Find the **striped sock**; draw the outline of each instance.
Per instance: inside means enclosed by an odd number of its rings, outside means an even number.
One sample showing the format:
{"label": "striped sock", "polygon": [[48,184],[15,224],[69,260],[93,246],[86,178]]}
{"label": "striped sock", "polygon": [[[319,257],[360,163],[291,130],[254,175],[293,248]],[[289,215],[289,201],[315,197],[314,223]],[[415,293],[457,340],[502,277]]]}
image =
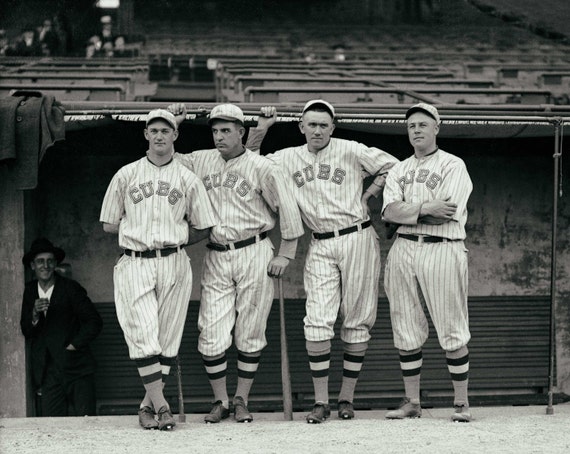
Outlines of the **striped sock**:
{"label": "striped sock", "polygon": [[446,358],[454,389],[454,404],[460,404],[469,405],[468,396],[469,361],[469,354],[467,346],[464,346],[459,349],[452,352],[446,352]]}
{"label": "striped sock", "polygon": [[165,357],[161,355],[159,358],[161,366],[162,378],[163,384],[165,385],[168,377],[170,373],[172,367],[175,363],[176,359],[175,357]]}
{"label": "striped sock", "polygon": [[242,396],[247,406],[250,391],[259,365],[261,352],[248,353],[238,352],[237,370],[238,380],[235,396]]}
{"label": "striped sock", "polygon": [[169,407],[167,402],[163,394],[163,387],[161,366],[160,361],[158,356],[155,356],[147,358],[134,360],[149,400],[156,412],[165,406]]}
{"label": "striped sock", "polygon": [[226,408],[229,408],[229,398],[227,392],[226,382],[227,370],[227,364],[226,353],[215,356],[203,356],[203,360],[207,375],[214,394],[214,401],[221,401]]}
{"label": "striped sock", "polygon": [[412,403],[420,403],[420,387],[421,369],[423,362],[423,357],[421,348],[416,350],[408,351],[400,350],[399,353],[400,365],[402,372],[405,389],[405,395],[409,398]]}
{"label": "striped sock", "polygon": [[352,344],[344,343],[343,376],[341,388],[338,398],[338,402],[343,401],[353,402],[355,389],[358,378],[363,365],[364,357],[369,343],[360,343]]}
{"label": "striped sock", "polygon": [[315,402],[325,403],[329,403],[328,384],[330,363],[331,341],[307,341],[306,346],[309,358],[309,362],[315,395]]}

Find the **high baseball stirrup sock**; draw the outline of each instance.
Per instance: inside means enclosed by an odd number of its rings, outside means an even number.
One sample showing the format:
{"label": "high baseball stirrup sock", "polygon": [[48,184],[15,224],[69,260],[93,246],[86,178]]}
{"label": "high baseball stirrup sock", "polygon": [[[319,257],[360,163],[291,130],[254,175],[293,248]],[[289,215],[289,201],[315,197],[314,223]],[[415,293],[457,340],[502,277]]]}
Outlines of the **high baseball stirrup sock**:
{"label": "high baseball stirrup sock", "polygon": [[235,396],[242,396],[247,406],[250,391],[259,365],[261,352],[246,353],[238,351],[237,369],[238,381]]}
{"label": "high baseball stirrup sock", "polygon": [[469,354],[467,346],[464,346],[459,349],[451,352],[446,352],[446,358],[454,389],[454,404],[464,404],[469,407],[468,396],[469,359]]}
{"label": "high baseball stirrup sock", "polygon": [[329,403],[328,382],[329,376],[330,360],[331,344],[330,339],[326,341],[306,341],[306,347],[308,354],[311,373],[315,394],[315,402],[325,403]]}
{"label": "high baseball stirrup sock", "polygon": [[[160,355],[159,357],[159,361],[161,365],[162,381],[163,390],[164,389],[169,373],[170,375],[171,368],[174,364],[176,359],[175,358],[167,357]],[[147,406],[152,408],[152,402],[147,391],[140,405],[140,407]]]}
{"label": "high baseball stirrup sock", "polygon": [[163,394],[163,388],[161,364],[158,356],[155,356],[147,358],[134,360],[146,391],[145,400],[147,397],[156,412],[163,407],[169,407],[169,406]]}
{"label": "high baseball stirrup sock", "polygon": [[353,403],[356,384],[362,367],[366,351],[368,347],[368,342],[356,343],[354,344],[344,343],[343,376],[341,388],[338,398],[338,402],[345,401]]}
{"label": "high baseball stirrup sock", "polygon": [[214,394],[214,401],[221,401],[225,408],[229,408],[229,399],[226,386],[227,366],[227,361],[225,352],[216,356],[207,356],[203,355],[203,360],[207,375]]}
{"label": "high baseball stirrup sock", "polygon": [[421,369],[423,362],[423,357],[421,348],[409,351],[399,350],[400,367],[402,372],[405,389],[405,395],[409,398],[412,403],[420,403],[420,387]]}

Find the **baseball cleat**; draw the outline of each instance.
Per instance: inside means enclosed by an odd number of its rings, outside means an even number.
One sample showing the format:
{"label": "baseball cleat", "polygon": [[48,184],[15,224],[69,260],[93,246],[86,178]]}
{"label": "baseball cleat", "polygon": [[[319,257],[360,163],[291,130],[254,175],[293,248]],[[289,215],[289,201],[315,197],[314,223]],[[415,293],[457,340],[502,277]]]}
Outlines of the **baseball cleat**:
{"label": "baseball cleat", "polygon": [[416,418],[420,418],[422,413],[421,405],[418,403],[414,403],[410,402],[410,399],[406,397],[402,401],[397,409],[392,411],[387,412],[385,417],[388,419],[397,419]]}
{"label": "baseball cleat", "polygon": [[316,403],[313,407],[312,411],[307,415],[306,419],[309,424],[318,424],[324,422],[330,415],[330,405],[321,403]]}
{"label": "baseball cleat", "polygon": [[169,408],[165,406],[162,406],[158,413],[158,430],[172,430],[176,424],[172,414]]}
{"label": "baseball cleat", "polygon": [[457,422],[470,422],[472,418],[470,411],[468,406],[464,404],[459,404],[461,405],[456,405],[454,406],[455,410],[454,414],[452,416],[452,421]]}
{"label": "baseball cleat", "polygon": [[222,420],[228,418],[230,414],[230,410],[227,408],[225,408],[220,400],[214,402],[213,406],[209,414],[204,417],[204,421],[207,423],[218,423]]}
{"label": "baseball cleat", "polygon": [[348,401],[344,400],[338,402],[338,417],[341,419],[348,420],[354,418],[354,407],[352,403]]}
{"label": "baseball cleat", "polygon": [[155,417],[154,411],[148,406],[144,406],[138,410],[139,423],[142,428],[149,430],[158,428],[159,424]]}
{"label": "baseball cleat", "polygon": [[240,423],[247,422],[252,422],[253,418],[246,405],[244,399],[240,396],[236,396],[233,401],[234,409],[234,416],[236,421]]}

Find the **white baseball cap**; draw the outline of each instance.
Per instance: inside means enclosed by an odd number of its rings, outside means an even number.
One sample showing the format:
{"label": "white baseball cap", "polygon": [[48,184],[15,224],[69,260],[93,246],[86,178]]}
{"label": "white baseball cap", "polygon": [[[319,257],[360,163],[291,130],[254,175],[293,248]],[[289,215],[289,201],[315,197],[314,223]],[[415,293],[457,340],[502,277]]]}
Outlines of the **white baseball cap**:
{"label": "white baseball cap", "polygon": [[418,103],[409,108],[406,113],[406,119],[408,119],[413,113],[418,112],[422,112],[433,118],[437,124],[441,124],[441,120],[437,109],[433,106],[429,104],[425,103]]}
{"label": "white baseball cap", "polygon": [[239,122],[243,125],[245,122],[245,118],[242,110],[237,106],[233,104],[221,104],[214,107],[209,115],[208,123],[211,123],[213,120],[218,119],[234,122]]}
{"label": "white baseball cap", "polygon": [[147,115],[146,126],[148,126],[152,121],[156,119],[160,119],[164,120],[171,125],[174,130],[177,130],[177,125],[175,117],[172,113],[164,109],[157,109],[150,111]]}
{"label": "white baseball cap", "polygon": [[311,100],[306,103],[303,109],[302,114],[314,107],[321,107],[325,110],[329,112],[334,119],[335,115],[335,111],[333,106],[328,102],[324,100],[320,99],[314,99],[316,100]]}

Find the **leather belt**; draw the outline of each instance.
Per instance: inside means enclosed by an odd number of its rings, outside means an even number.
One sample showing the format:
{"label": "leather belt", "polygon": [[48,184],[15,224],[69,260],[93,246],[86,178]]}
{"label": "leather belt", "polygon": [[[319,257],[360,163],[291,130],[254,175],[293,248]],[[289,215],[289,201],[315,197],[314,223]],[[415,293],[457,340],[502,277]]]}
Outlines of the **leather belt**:
{"label": "leather belt", "polygon": [[172,254],[180,251],[180,246],[176,247],[159,249],[156,250],[134,251],[129,249],[125,249],[124,252],[125,255],[135,258],[156,258],[165,257]]}
{"label": "leather belt", "polygon": [[398,238],[401,238],[409,240],[418,242],[431,243],[435,243],[453,241],[446,238],[433,236],[419,235],[402,234],[398,233]]}
{"label": "leather belt", "polygon": [[312,233],[313,238],[319,240],[327,239],[341,236],[345,235],[361,230],[368,228],[371,224],[371,219],[360,224],[339,230],[336,230],[332,232],[319,233],[315,232]]}
{"label": "leather belt", "polygon": [[207,243],[206,247],[212,250],[222,252],[239,249],[261,241],[267,237],[267,231],[244,240],[232,243],[225,244],[213,243]]}

